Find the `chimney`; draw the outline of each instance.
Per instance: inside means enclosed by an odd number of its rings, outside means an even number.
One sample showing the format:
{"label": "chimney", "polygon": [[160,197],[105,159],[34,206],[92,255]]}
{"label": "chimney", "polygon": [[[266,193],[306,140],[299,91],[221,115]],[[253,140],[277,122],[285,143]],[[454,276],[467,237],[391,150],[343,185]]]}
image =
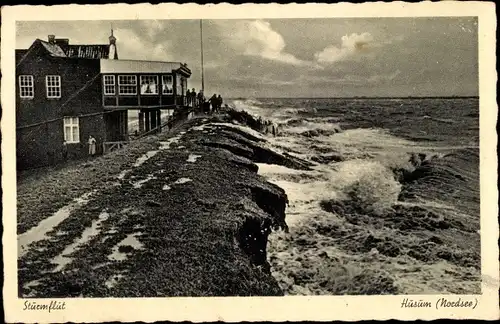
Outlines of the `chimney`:
{"label": "chimney", "polygon": [[48,35],[48,42],[51,44],[55,44],[55,35]]}

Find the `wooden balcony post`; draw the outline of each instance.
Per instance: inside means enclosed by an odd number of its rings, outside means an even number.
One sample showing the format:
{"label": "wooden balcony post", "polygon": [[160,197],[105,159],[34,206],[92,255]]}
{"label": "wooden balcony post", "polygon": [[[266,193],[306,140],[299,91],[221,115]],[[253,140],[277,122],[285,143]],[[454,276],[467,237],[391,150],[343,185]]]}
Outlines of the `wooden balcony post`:
{"label": "wooden balcony post", "polygon": [[122,116],[123,120],[122,127],[123,131],[122,136],[123,140],[128,140],[128,131],[129,133],[128,126],[128,111],[126,110],[122,112]]}
{"label": "wooden balcony post", "polygon": [[139,112],[139,132],[142,133],[143,133],[145,129],[144,120],[144,112],[140,111],[142,112]]}
{"label": "wooden balcony post", "polygon": [[151,125],[151,129],[155,129],[157,126],[157,118],[156,111],[152,110],[154,111],[150,111]]}
{"label": "wooden balcony post", "polygon": [[150,113],[149,111],[145,111],[145,118],[146,130],[145,128],[146,132],[147,132],[151,130],[150,117]]}
{"label": "wooden balcony post", "polygon": [[[157,127],[161,126],[162,122],[161,117],[161,111],[159,108],[156,112],[157,116]],[[158,131],[160,132],[161,130],[159,129]]]}

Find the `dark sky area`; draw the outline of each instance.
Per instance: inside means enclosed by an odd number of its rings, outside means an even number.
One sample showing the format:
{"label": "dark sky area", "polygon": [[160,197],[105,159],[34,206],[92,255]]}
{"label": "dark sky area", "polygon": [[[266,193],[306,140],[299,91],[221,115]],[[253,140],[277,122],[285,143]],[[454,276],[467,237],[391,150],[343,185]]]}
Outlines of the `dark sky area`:
{"label": "dark sky area", "polygon": [[[226,97],[339,97],[364,96],[478,96],[478,56],[477,17],[443,17],[439,18],[357,18],[301,19],[213,20],[203,20],[203,28],[206,93],[222,93]],[[107,43],[112,25],[117,41],[119,59],[134,59],[187,62],[193,73],[188,86],[200,89],[200,29],[198,20],[123,20],[119,21],[41,21],[18,22],[16,32],[16,48],[28,48],[36,37],[45,40],[49,34],[69,39],[72,44]]]}

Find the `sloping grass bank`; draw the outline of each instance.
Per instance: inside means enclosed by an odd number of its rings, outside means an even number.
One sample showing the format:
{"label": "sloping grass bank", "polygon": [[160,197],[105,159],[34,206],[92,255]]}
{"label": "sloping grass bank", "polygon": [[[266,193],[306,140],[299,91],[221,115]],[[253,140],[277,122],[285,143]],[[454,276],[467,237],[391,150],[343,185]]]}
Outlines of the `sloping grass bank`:
{"label": "sloping grass bank", "polygon": [[[212,121],[218,122],[227,121],[227,116],[203,119],[199,118],[186,123],[173,134],[161,134],[136,143],[122,150],[86,163],[87,167],[80,165],[21,183],[19,195],[22,229],[27,228],[85,191],[98,189],[86,206],[73,210],[69,216],[48,233],[48,238],[35,243],[18,262],[20,296],[43,297],[116,297],[278,295],[284,294],[270,273],[266,250],[268,234],[275,228],[286,228],[285,213],[287,198],[285,191],[257,175],[257,166],[251,160],[274,159],[298,168],[304,167],[299,160],[291,160],[264,148],[258,142],[227,125],[202,126]],[[115,177],[119,172],[131,167],[138,156],[151,149],[159,151],[138,167],[133,168],[120,181]],[[30,188],[38,190],[39,198],[27,193]],[[77,187],[66,196],[60,194],[73,186]],[[60,186],[47,191],[45,186]],[[227,143],[224,147],[212,143]]]}
{"label": "sloping grass bank", "polygon": [[24,233],[52,213],[69,203],[74,199],[96,188],[101,188],[109,184],[112,179],[118,175],[120,171],[129,167],[143,154],[158,147],[158,136],[150,136],[138,142],[132,142],[126,147],[102,156],[90,158],[86,161],[71,161],[56,168],[45,168],[24,171],[17,175],[17,230],[18,234]]}

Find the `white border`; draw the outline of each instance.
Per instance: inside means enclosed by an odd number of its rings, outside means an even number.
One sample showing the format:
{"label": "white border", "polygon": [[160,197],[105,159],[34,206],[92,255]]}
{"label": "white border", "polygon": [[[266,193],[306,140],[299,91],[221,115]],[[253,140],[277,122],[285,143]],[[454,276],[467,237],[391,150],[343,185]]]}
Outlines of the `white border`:
{"label": "white border", "polygon": [[[196,322],[207,321],[292,321],[307,320],[324,321],[328,320],[401,319],[407,320],[416,319],[458,318],[499,319],[498,281],[499,277],[497,241],[498,237],[497,208],[498,194],[496,184],[497,175],[496,136],[497,105],[496,101],[495,40],[496,17],[493,3],[479,2],[447,2],[442,2],[341,4],[237,5],[222,4],[218,5],[174,4],[151,5],[147,4],[36,6],[2,7],[2,99],[3,115],[1,127],[2,131],[3,209],[4,234],[3,238],[5,274],[4,293],[4,307],[6,314],[6,322],[88,322],[118,320],[128,321],[185,320]],[[22,311],[25,300],[17,298],[17,252],[11,247],[16,245],[15,122],[15,68],[13,50],[15,46],[15,20],[74,20],[89,16],[94,20],[123,19],[206,19],[358,17],[414,17],[418,16],[478,16],[480,113],[481,220],[482,284],[482,295],[468,296],[478,300],[476,309],[412,309],[400,307],[403,296],[349,296],[288,297],[212,298],[67,299],[65,311],[42,312]],[[425,296],[430,301],[437,301],[441,295]],[[404,296],[418,300],[424,296]]]}

